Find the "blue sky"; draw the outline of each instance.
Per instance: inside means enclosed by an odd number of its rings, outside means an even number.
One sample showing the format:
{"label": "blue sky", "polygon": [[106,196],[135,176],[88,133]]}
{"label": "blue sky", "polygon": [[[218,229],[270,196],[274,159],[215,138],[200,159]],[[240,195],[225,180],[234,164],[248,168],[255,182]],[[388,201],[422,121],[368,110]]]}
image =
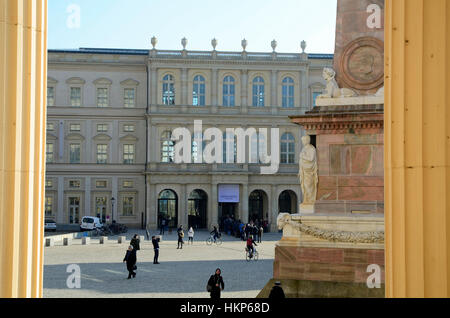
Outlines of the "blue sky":
{"label": "blue sky", "polygon": [[[271,51],[270,43],[275,38],[278,43],[277,52],[300,52],[300,40],[307,40],[307,53],[334,53],[336,13],[336,0],[177,0],[49,0],[49,39],[48,45],[50,49],[70,49],[82,47],[143,49],[151,48],[150,38],[155,35],[158,39],[157,48],[179,50],[181,38],[186,37],[188,41],[187,50],[211,50],[211,39],[215,37],[218,41],[217,51],[241,51],[241,39],[246,38],[248,42],[247,51],[267,52]],[[67,10],[73,4],[80,9],[80,27],[70,28],[67,20],[75,21]]]}

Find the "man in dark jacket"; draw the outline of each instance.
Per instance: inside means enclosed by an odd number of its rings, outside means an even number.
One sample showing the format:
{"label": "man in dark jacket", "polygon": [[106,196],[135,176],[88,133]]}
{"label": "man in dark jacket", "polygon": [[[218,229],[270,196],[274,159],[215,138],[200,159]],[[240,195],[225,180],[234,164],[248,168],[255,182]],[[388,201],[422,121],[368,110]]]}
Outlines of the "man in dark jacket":
{"label": "man in dark jacket", "polygon": [[133,250],[137,251],[140,250],[140,239],[138,235],[136,233],[131,240],[130,243],[131,246],[133,246]]}
{"label": "man in dark jacket", "polygon": [[152,236],[152,243],[154,247],[154,260],[153,264],[161,264],[158,262],[159,252],[159,246],[160,238],[155,236]]}
{"label": "man in dark jacket", "polygon": [[123,262],[126,262],[128,273],[129,271],[128,279],[129,279],[133,276],[134,279],[136,277],[136,273],[134,271],[136,268],[137,257],[136,256],[136,250],[134,250],[133,246],[130,245],[123,260]]}
{"label": "man in dark jacket", "polygon": [[275,282],[275,286],[272,289],[269,295],[269,299],[282,299],[286,298],[283,290],[281,286],[281,282],[277,282],[279,281]]}
{"label": "man in dark jacket", "polygon": [[184,233],[182,225],[181,224],[177,231],[178,237],[178,244],[177,249],[182,249],[184,243],[183,241]]}
{"label": "man in dark jacket", "polygon": [[221,275],[221,269],[217,268],[215,274],[211,276],[208,282],[208,288],[212,299],[219,299],[221,296],[221,291],[224,290],[224,284],[223,279]]}

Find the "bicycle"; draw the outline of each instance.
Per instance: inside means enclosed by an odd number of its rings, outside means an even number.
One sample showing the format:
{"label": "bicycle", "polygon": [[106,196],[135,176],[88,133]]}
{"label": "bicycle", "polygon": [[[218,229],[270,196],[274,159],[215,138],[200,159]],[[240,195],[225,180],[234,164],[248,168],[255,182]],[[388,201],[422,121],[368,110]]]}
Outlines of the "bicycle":
{"label": "bicycle", "polygon": [[245,248],[246,257],[246,261],[249,262],[253,259],[254,261],[258,261],[259,258],[259,254],[257,250],[255,248],[253,253],[252,254],[248,248]]}
{"label": "bicycle", "polygon": [[215,241],[214,239],[214,235],[210,235],[210,237],[206,240],[206,244],[208,245],[212,245],[213,241],[216,245],[220,245],[222,244],[222,240],[220,236],[220,234],[216,239]]}

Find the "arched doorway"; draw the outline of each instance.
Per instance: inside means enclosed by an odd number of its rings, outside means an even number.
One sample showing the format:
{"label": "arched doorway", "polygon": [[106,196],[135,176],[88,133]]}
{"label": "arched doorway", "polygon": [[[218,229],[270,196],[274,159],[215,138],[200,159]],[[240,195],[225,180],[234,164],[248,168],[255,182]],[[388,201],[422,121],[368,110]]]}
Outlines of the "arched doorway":
{"label": "arched doorway", "polygon": [[288,190],[287,190],[282,192],[279,196],[279,213],[285,213],[296,214],[297,212],[297,196],[294,191]]}
{"label": "arched doorway", "polygon": [[164,190],[159,194],[158,201],[158,226],[161,226],[161,219],[166,219],[169,228],[176,228],[178,225],[178,198],[176,193],[172,190]]}
{"label": "arched doorway", "polygon": [[202,190],[193,190],[189,196],[188,201],[188,226],[191,227],[191,226],[195,229],[203,229],[207,227],[207,194]]}
{"label": "arched doorway", "polygon": [[255,190],[250,194],[249,199],[249,222],[252,221],[256,223],[258,221],[262,220],[264,221],[268,219],[267,206],[268,208],[268,199],[267,195],[264,191],[260,190]]}

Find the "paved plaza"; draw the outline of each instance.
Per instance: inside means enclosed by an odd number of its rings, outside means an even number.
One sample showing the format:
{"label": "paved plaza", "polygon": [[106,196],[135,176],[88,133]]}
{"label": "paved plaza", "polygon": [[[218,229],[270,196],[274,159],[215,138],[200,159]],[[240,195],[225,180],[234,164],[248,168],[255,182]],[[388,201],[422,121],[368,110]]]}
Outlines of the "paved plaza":
{"label": "paved plaza", "polygon": [[[124,298],[188,298],[192,297],[199,298],[209,297],[206,288],[207,281],[217,267],[221,268],[226,288],[221,296],[232,298],[254,298],[272,277],[275,243],[281,239],[281,233],[264,233],[262,244],[258,244],[259,260],[249,262],[245,261],[245,242],[223,234],[224,243],[220,246],[209,246],[204,242],[209,236],[208,232],[197,232],[193,245],[184,244],[183,249],[177,249],[177,232],[165,235],[160,245],[159,265],[153,265],[153,247],[151,241],[141,241],[141,249],[138,253],[137,278],[128,280],[126,266],[122,262],[131,236],[136,233],[145,238],[144,231],[131,231],[127,233],[128,242],[124,244],[117,244],[117,237],[111,237],[106,245],[99,245],[99,239],[93,238],[90,245],[82,245],[80,240],[73,240],[71,246],[62,246],[62,242],[45,248],[44,283],[44,297],[49,298],[61,297],[66,298],[109,298],[113,297]],[[68,289],[66,282],[70,274],[66,272],[69,264],[78,264],[81,270],[81,289]],[[160,234],[152,231],[151,235]]]}

